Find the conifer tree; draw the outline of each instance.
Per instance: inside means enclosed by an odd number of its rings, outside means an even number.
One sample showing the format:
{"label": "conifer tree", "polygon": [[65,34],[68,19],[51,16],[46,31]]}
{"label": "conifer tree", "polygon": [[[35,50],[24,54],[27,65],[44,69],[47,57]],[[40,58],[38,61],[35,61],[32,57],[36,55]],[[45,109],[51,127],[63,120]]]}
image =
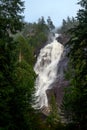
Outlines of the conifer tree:
{"label": "conifer tree", "polygon": [[79,23],[77,27],[72,29],[71,32],[71,38],[69,42],[67,43],[68,47],[69,45],[70,51],[68,55],[70,62],[69,61],[70,68],[70,72],[68,72],[70,76],[68,78],[70,82],[70,87],[67,92],[65,96],[66,96],[66,99],[64,101],[65,111],[68,113],[69,110],[70,114],[69,114],[73,122],[77,124],[78,128],[79,129],[84,130],[82,129],[86,130],[87,126],[87,99],[87,68],[86,70],[87,64],[87,17],[87,2],[86,0],[82,0],[78,3],[80,4],[82,8],[78,11],[77,16],[77,20],[78,18]]}
{"label": "conifer tree", "polygon": [[0,0],[0,129],[7,129],[5,130],[11,129],[15,129],[14,126],[13,115],[11,113],[11,108],[12,96],[14,92],[15,84],[16,81],[15,80],[13,71],[15,70],[17,58],[16,55],[16,51],[17,43],[14,42],[12,37],[10,37],[11,32],[12,33],[16,33],[19,29],[20,31],[23,24],[22,19],[23,17],[20,15],[23,11],[23,2],[20,1],[22,0]]}
{"label": "conifer tree", "polygon": [[55,27],[50,17],[50,15],[47,20],[48,27],[51,32],[53,29],[55,29]]}

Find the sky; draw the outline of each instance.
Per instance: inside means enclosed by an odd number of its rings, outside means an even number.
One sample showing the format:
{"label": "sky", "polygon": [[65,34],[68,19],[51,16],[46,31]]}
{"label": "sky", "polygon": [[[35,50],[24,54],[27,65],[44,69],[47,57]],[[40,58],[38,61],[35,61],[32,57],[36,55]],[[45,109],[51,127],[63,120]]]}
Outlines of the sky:
{"label": "sky", "polygon": [[67,18],[68,16],[70,17],[74,16],[75,17],[77,12],[79,8],[79,6],[77,4],[78,0],[25,0],[25,9],[24,14],[26,23],[27,22],[31,22],[29,23],[37,22],[40,17],[41,19],[41,16],[45,16],[44,17],[46,21],[49,15],[55,26],[61,26],[62,24],[62,20]]}

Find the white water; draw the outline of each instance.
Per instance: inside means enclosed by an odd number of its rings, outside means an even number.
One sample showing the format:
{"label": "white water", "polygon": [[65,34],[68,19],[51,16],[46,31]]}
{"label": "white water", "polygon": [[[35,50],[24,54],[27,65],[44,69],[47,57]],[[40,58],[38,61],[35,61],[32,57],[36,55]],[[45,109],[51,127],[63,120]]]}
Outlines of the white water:
{"label": "white water", "polygon": [[48,104],[48,101],[46,93],[47,88],[48,89],[50,89],[50,85],[55,81],[57,75],[58,63],[61,57],[62,52],[63,54],[63,49],[64,49],[62,44],[61,44],[54,39],[53,42],[47,45],[42,49],[41,50],[36,63],[34,69],[36,73],[38,76],[35,83],[35,87],[36,91],[35,93],[36,101],[36,106],[34,107],[41,108],[44,106],[46,106],[47,108]]}

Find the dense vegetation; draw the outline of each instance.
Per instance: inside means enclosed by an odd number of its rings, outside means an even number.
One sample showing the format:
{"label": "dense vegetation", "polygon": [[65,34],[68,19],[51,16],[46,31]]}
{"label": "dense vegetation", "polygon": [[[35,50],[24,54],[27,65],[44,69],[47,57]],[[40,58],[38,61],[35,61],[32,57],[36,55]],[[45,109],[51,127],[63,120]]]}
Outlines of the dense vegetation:
{"label": "dense vegetation", "polygon": [[70,49],[69,54],[68,52],[69,62],[69,66],[68,70],[69,70],[66,75],[67,75],[69,82],[70,80],[70,84],[69,86],[66,90],[63,103],[64,114],[66,117],[68,122],[76,125],[76,129],[85,130],[87,129],[87,99],[87,68],[86,70],[87,64],[87,17],[87,2],[86,0],[82,0],[78,3],[80,4],[82,8],[78,11],[77,15],[78,25],[70,30],[71,34],[70,32],[71,37],[68,43],[67,44]]}
{"label": "dense vegetation", "polygon": [[[16,33],[22,29],[24,23],[23,22],[23,17],[21,16],[22,10],[23,12],[24,3],[19,0],[9,1],[5,0],[1,0],[0,3],[0,130],[2,129],[5,130],[16,130],[29,129],[29,128],[31,125],[32,116],[29,115],[32,113],[28,112],[31,110],[31,92],[35,91],[34,90],[33,86],[34,86],[35,73],[34,73],[32,64],[34,63],[27,61],[30,57],[32,62],[32,52],[30,46],[29,48],[25,39],[24,44],[23,46],[23,41],[24,39],[20,37],[16,38],[14,38]],[[30,55],[29,56],[29,57],[26,56]]]}
{"label": "dense vegetation", "polygon": [[36,75],[35,74],[33,70],[33,66],[35,62],[35,58],[34,56],[39,49],[44,45],[48,38],[48,34],[54,27],[54,26],[49,16],[48,20],[47,25],[43,17],[38,20],[38,23],[32,23],[34,24],[28,23],[24,23],[23,18],[24,17],[20,14],[23,12],[24,8],[24,3],[20,0],[9,1],[5,0],[1,0],[0,3],[0,130],[25,130],[23,129],[30,130],[36,130],[41,129],[44,127],[41,120],[40,114],[37,114],[38,112],[32,108],[32,104],[34,99],[32,96],[34,92],[34,83]]}
{"label": "dense vegetation", "polygon": [[34,51],[35,54],[38,55],[39,51],[47,42],[49,33],[53,30],[52,29],[56,28],[55,27],[53,24],[53,23],[50,17],[48,17],[47,22],[44,20],[44,17],[40,17],[42,18],[39,18],[37,23],[26,23],[23,30],[22,29],[22,34],[27,40],[29,44],[33,47]]}
{"label": "dense vegetation", "polygon": [[62,26],[56,32],[60,33],[69,40],[66,44],[70,50],[67,56],[69,59],[68,72],[66,72],[65,77],[69,80],[70,84],[66,89],[61,110],[66,122],[64,123],[61,122],[61,119],[57,110],[57,106],[54,98],[52,95],[51,107],[51,111],[49,116],[44,120],[40,112],[37,111],[32,108],[32,104],[34,101],[34,97],[32,97],[34,90],[34,83],[36,76],[33,69],[33,66],[35,62],[35,55],[38,55],[39,51],[47,42],[49,33],[55,28],[52,21],[49,16],[46,22],[42,16],[37,23],[25,23],[23,20],[23,16],[21,15],[24,9],[24,3],[20,0],[9,1],[5,0],[0,0],[0,130],[58,130],[83,130],[87,129],[87,87],[87,47],[87,0],[82,0],[78,3],[83,7],[77,12],[77,18],[67,18],[67,20],[63,20]]}

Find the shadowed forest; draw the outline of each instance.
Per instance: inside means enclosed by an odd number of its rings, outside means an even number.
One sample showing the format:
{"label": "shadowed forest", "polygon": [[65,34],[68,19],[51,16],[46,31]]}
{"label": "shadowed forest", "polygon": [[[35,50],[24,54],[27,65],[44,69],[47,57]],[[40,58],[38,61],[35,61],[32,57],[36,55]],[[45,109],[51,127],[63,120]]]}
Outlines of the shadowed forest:
{"label": "shadowed forest", "polygon": [[[67,17],[67,20],[63,19],[61,27],[56,28],[52,21],[50,15],[46,21],[43,16],[37,20],[39,22],[29,23],[25,22],[23,14],[24,8],[24,2],[21,0],[0,0],[0,130],[87,130],[87,0],[81,0],[77,1],[81,8],[78,10],[76,18],[72,17],[73,18]],[[63,46],[69,48],[67,54],[68,60],[68,68],[65,72],[65,79],[69,81],[69,85],[64,89],[64,94],[62,104],[59,110],[56,104],[55,98],[52,94],[51,100],[50,107],[50,112],[48,115],[44,115],[40,110],[35,109],[32,107],[35,102],[34,94],[35,90],[34,84],[37,76],[34,71],[34,66],[41,48],[45,46],[48,42],[50,33],[54,33],[54,29],[56,33],[61,34],[59,41],[65,45]],[[59,112],[61,109],[61,113]]]}

